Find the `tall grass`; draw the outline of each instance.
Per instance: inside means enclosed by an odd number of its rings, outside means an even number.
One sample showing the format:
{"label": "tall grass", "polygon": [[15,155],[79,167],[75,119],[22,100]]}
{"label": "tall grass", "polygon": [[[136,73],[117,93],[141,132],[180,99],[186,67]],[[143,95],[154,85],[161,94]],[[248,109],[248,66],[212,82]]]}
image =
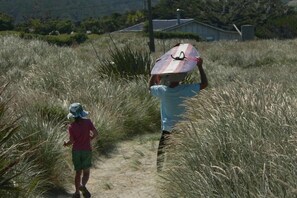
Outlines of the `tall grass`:
{"label": "tall grass", "polygon": [[212,52],[207,55],[206,66],[210,83],[210,87],[188,102],[188,111],[186,115],[187,121],[176,126],[179,133],[174,134],[173,142],[166,171],[162,174],[163,182],[163,196],[168,197],[272,197],[296,197],[296,135],[297,123],[296,116],[297,112],[295,64],[297,58],[292,48],[296,47],[296,40],[292,41],[263,41],[243,43],[224,43],[224,47],[212,44],[206,51]]}
{"label": "tall grass", "polygon": [[[109,35],[103,35],[96,41],[91,40],[80,46],[73,48],[57,47],[38,40],[25,40],[12,36],[0,36],[0,43],[0,84],[11,83],[4,95],[12,100],[10,107],[20,119],[18,125],[19,133],[10,145],[18,145],[23,140],[32,151],[22,167],[27,167],[27,172],[19,177],[20,181],[26,181],[34,176],[33,185],[23,186],[27,193],[31,192],[35,195],[52,188],[66,188],[69,183],[66,178],[72,179],[72,166],[70,158],[70,149],[63,148],[63,142],[67,135],[67,125],[69,121],[65,119],[71,102],[81,102],[99,131],[99,139],[94,145],[98,155],[108,153],[118,141],[142,134],[158,132],[160,127],[159,103],[149,95],[147,90],[148,64],[138,73],[134,73],[134,67],[129,68],[131,63],[138,60],[143,64],[149,60],[154,60],[174,45],[181,42],[192,42],[200,51],[209,80],[209,88],[188,103],[190,121],[180,125],[180,130],[189,138],[176,137],[180,154],[170,158],[181,167],[168,164],[169,171],[164,173],[168,186],[164,185],[168,196],[175,197],[174,193],[182,197],[216,196],[220,194],[228,196],[240,191],[225,187],[229,184],[235,185],[236,175],[243,169],[247,175],[241,176],[262,189],[254,187],[255,191],[248,191],[257,195],[267,192],[267,185],[276,188],[271,194],[285,193],[280,187],[276,187],[276,178],[284,182],[282,188],[286,189],[285,184],[294,188],[294,179],[288,175],[289,166],[294,166],[294,157],[290,152],[294,147],[294,132],[296,125],[292,117],[295,113],[294,98],[297,92],[295,84],[296,80],[295,54],[296,40],[288,41],[265,41],[241,43],[231,42],[201,43],[188,40],[155,40],[157,52],[151,54],[141,53],[148,49],[147,38],[132,34],[112,34],[112,41]],[[114,61],[108,49],[114,46],[114,42],[119,49],[125,49],[126,45],[132,50],[123,52],[133,57],[128,60],[120,58],[114,70],[121,74],[121,65],[126,65],[129,75],[120,75],[116,78],[101,64],[103,60]],[[243,180],[237,179],[241,192],[246,193]],[[199,81],[199,74],[194,71],[192,80]],[[247,168],[252,160],[256,162],[249,171]],[[241,168],[231,169],[233,164]],[[279,177],[279,173],[284,173],[285,177]],[[289,165],[282,164],[280,158]],[[207,159],[203,165],[200,160]],[[199,189],[203,183],[205,189]],[[263,159],[272,163],[264,163]],[[114,54],[119,57],[124,54]],[[286,142],[286,147],[280,144]],[[237,171],[234,175],[231,170]],[[255,175],[249,175],[253,171]]]}
{"label": "tall grass", "polygon": [[0,92],[0,149],[1,153],[0,156],[0,197],[33,197],[37,196],[41,193],[40,190],[43,185],[44,179],[41,172],[34,171],[35,167],[35,159],[32,159],[33,154],[37,149],[39,142],[31,146],[27,141],[32,134],[23,135],[20,129],[21,124],[19,116],[15,116],[15,112],[11,110],[11,101],[4,92],[7,86],[2,86]]}
{"label": "tall grass", "polygon": [[181,152],[174,162],[178,162],[178,166],[172,166],[168,172],[169,177],[167,189],[168,197],[292,197],[296,195],[296,146],[296,136],[297,122],[296,118],[297,108],[295,98],[283,92],[283,87],[275,83],[268,84],[261,82],[252,85],[242,82],[236,82],[236,86],[230,85],[223,88],[219,91],[213,90],[201,94],[199,98],[195,98],[192,102],[199,105],[191,105],[188,114],[191,123],[183,123],[180,127],[181,133],[177,138],[184,138],[181,145],[176,151]]}
{"label": "tall grass", "polygon": [[[67,187],[66,183],[70,181],[71,172],[70,155],[70,151],[63,148],[63,142],[67,137],[67,128],[66,126],[68,122],[65,118],[67,111],[58,104],[51,101],[51,99],[43,98],[35,94],[36,99],[30,98],[32,97],[23,100],[23,105],[27,107],[22,112],[23,119],[20,129],[22,132],[22,136],[29,136],[27,139],[29,145],[33,146],[34,145],[39,144],[38,148],[32,153],[32,158],[35,162],[34,171],[42,173],[44,180],[42,187],[45,191],[49,189],[56,188]],[[32,100],[36,100],[33,104],[29,105]]]}
{"label": "tall grass", "polygon": [[121,48],[116,47],[110,48],[108,55],[110,55],[109,56],[102,60],[99,68],[98,69],[99,75],[100,73],[111,76],[118,78],[119,77],[128,79],[135,78],[140,75],[147,75],[149,74],[152,67],[152,61],[150,55],[151,54],[147,51],[134,50],[131,46],[128,45]]}
{"label": "tall grass", "polygon": [[[0,40],[2,48],[0,49],[1,73],[0,83],[10,82],[12,84],[7,91],[7,95],[12,97],[12,107],[17,115],[21,117],[19,131],[20,129],[19,139],[25,139],[29,147],[38,145],[38,149],[34,150],[29,158],[31,171],[36,175],[37,188],[41,193],[53,188],[67,188],[70,183],[68,179],[72,179],[72,165],[70,157],[70,149],[63,148],[63,141],[67,138],[67,125],[70,121],[65,119],[68,112],[68,106],[73,102],[81,102],[86,110],[90,112],[90,116],[99,132],[99,139],[94,145],[97,154],[108,154],[118,141],[129,138],[135,135],[159,132],[159,113],[157,101],[152,100],[147,90],[148,73],[142,72],[135,77],[129,79],[121,77],[116,79],[110,76],[108,72],[104,73],[98,71],[100,60],[109,56],[107,51],[102,50],[101,57],[95,53],[96,46],[89,43],[77,48],[66,48],[54,46],[35,40],[23,40],[19,38],[10,36],[2,36]],[[111,41],[103,37],[100,44],[107,46],[113,45]],[[120,47],[129,45],[129,39],[118,45]],[[150,57],[139,53],[138,59]],[[29,175],[25,175],[23,179],[28,179]],[[138,65],[139,69],[145,65]]]}

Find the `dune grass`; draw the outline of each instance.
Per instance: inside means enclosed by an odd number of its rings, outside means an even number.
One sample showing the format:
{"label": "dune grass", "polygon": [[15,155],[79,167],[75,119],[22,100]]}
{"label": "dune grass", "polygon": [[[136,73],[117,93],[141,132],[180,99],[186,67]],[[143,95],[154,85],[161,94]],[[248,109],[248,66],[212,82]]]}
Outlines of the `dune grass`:
{"label": "dune grass", "polygon": [[1,150],[0,159],[0,193],[1,197],[31,197],[33,193],[36,195],[42,192],[43,189],[46,182],[42,171],[35,171],[36,159],[33,154],[37,151],[40,144],[31,144],[27,141],[35,134],[22,134],[20,129],[21,125],[20,119],[12,109],[11,98],[6,95],[7,90],[9,85],[5,85],[1,86],[0,91],[0,152]]}
{"label": "dune grass", "polygon": [[[182,123],[177,128],[182,132],[174,135],[177,146],[170,156],[173,163],[168,164],[169,171],[164,173],[164,197],[209,197],[223,195],[227,197],[240,195],[254,197],[266,195],[293,195],[295,179],[289,174],[294,175],[294,146],[296,126],[294,119],[296,108],[295,64],[297,60],[294,50],[296,46],[296,40],[280,41],[270,41],[197,43],[191,40],[155,40],[157,52],[147,55],[148,39],[136,34],[112,34],[101,36],[95,40],[89,40],[82,45],[71,48],[54,46],[38,40],[23,40],[15,36],[0,36],[0,74],[0,84],[10,83],[1,98],[10,98],[9,108],[14,112],[12,119],[19,118],[15,138],[9,140],[11,145],[19,145],[24,139],[27,147],[19,147],[21,153],[31,148],[30,157],[20,159],[23,172],[15,178],[20,181],[25,181],[34,176],[33,183],[24,187],[24,195],[37,196],[51,188],[67,188],[73,176],[69,149],[63,147],[63,142],[67,137],[67,124],[71,121],[65,119],[68,112],[68,106],[73,102],[80,102],[85,107],[99,132],[99,138],[94,144],[96,155],[108,154],[118,141],[147,133],[158,133],[160,129],[159,103],[148,94],[147,85],[149,64],[137,74],[126,64],[126,71],[132,75],[120,75],[116,78],[103,66],[101,61],[114,62],[119,69],[124,58],[117,62],[110,52],[115,46],[122,50],[128,45],[132,56],[128,61],[145,63],[148,59],[154,60],[174,45],[181,42],[190,42],[197,46],[203,58],[210,85],[206,90],[188,103],[189,111],[187,115],[189,122]],[[200,81],[196,70],[191,77],[191,81]]]}
{"label": "dune grass", "polygon": [[[17,145],[20,139],[25,139],[29,148],[38,145],[38,149],[32,151],[27,169],[36,175],[36,188],[30,192],[33,197],[53,188],[67,188],[73,176],[70,149],[63,147],[63,142],[67,138],[67,124],[72,120],[66,120],[69,105],[73,102],[81,102],[85,109],[90,112],[90,116],[99,132],[99,139],[93,144],[97,155],[107,154],[115,147],[117,142],[141,134],[158,132],[160,121],[157,101],[153,100],[149,94],[147,88],[148,70],[144,70],[132,78],[128,79],[124,77],[113,78],[107,70],[100,70],[100,59],[114,61],[113,57],[106,51],[100,50],[102,57],[96,55],[96,46],[89,43],[75,48],[59,47],[37,40],[23,40],[14,36],[1,36],[0,41],[2,47],[0,51],[1,75],[0,84],[9,83],[5,96],[11,97],[11,107],[20,118],[20,123],[18,128],[19,138],[12,143]],[[113,44],[109,38],[102,37],[101,44],[111,48]],[[137,54],[138,60],[145,60],[151,57],[140,50]],[[125,39],[118,47],[123,47],[133,40]],[[28,179],[30,175],[23,174],[19,176]],[[143,62],[137,62],[137,67],[141,68]],[[130,52],[133,57],[136,50]],[[133,69],[126,72],[134,72]]]}
{"label": "dune grass", "polygon": [[210,82],[210,87],[188,102],[187,120],[177,126],[178,133],[174,134],[173,142],[166,171],[162,174],[163,182],[162,188],[165,197],[273,197],[296,197],[296,134],[297,124],[296,115],[297,111],[296,88],[296,65],[297,57],[292,49],[297,46],[296,40],[289,41],[262,41],[243,43],[233,43],[211,44],[205,50],[207,71]]}

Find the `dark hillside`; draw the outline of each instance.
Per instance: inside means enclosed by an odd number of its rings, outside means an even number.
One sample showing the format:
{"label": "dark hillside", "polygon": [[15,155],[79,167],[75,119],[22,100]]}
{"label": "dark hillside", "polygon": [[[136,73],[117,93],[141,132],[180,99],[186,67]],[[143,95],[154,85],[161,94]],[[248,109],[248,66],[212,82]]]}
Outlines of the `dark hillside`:
{"label": "dark hillside", "polygon": [[[147,0],[0,0],[0,12],[8,14],[14,18],[17,23],[22,21],[27,18],[36,17],[49,18],[53,18],[70,19],[74,21],[80,21],[86,18],[92,17],[107,16],[113,13],[122,13],[133,10],[139,10],[144,9],[147,4]],[[152,0],[152,5],[154,5],[160,0]]]}
{"label": "dark hillside", "polygon": [[[7,14],[0,16],[0,30],[12,30],[15,25],[16,30],[27,32],[31,30],[38,34],[48,34],[55,30],[63,33],[67,32],[76,31],[84,32],[87,30],[98,33],[110,32],[142,22],[147,19],[147,13],[142,11],[146,9],[148,0],[50,0],[0,0],[0,12]],[[292,8],[297,4],[297,0],[260,0],[256,1],[242,0],[207,0],[151,0],[153,9],[152,8],[153,19],[171,19],[177,17],[176,9],[180,9],[179,13],[181,18],[193,18],[201,22],[227,30],[234,30],[234,24],[238,27],[248,24],[254,26],[257,38],[275,38],[286,39],[295,38],[297,35],[296,21],[297,17],[296,7]],[[57,24],[60,19],[61,21]]]}
{"label": "dark hillside", "polygon": [[[109,16],[114,13],[118,13],[122,14],[128,11],[137,10],[141,10],[147,7],[147,0],[0,0],[0,13],[4,13],[9,15],[14,18],[16,23],[22,22],[26,19],[34,17],[43,18],[50,18],[69,19],[73,21],[80,21],[86,18],[92,17],[94,18],[102,16]],[[151,0],[153,6],[154,6],[161,2],[169,2],[169,5],[164,8],[166,9],[159,10],[158,17],[175,17],[175,15],[169,14],[170,10],[176,10],[177,8],[181,8],[186,7],[185,11],[196,10],[196,13],[199,13],[200,6],[207,7],[211,8],[211,4],[217,1],[209,1],[203,6],[200,1],[190,1],[186,0],[181,2],[177,1]],[[289,5],[295,5],[297,1],[295,0],[283,0],[281,1]],[[186,13],[184,17],[189,17]],[[214,11],[212,7],[211,13]]]}

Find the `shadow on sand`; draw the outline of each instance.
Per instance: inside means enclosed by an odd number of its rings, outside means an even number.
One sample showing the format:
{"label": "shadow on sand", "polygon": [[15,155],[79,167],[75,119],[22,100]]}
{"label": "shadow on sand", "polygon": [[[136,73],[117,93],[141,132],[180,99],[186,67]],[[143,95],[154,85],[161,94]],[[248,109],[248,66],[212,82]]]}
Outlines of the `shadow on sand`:
{"label": "shadow on sand", "polygon": [[72,193],[67,192],[65,189],[51,189],[51,190],[45,193],[43,197],[46,198],[68,198],[72,197]]}

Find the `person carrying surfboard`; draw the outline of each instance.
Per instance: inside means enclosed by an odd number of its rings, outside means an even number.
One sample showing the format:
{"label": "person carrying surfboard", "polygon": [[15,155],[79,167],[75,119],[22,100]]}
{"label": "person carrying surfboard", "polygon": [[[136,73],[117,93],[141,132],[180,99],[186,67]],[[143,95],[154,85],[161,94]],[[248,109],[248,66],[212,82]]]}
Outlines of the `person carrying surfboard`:
{"label": "person carrying surfboard", "polygon": [[157,154],[157,170],[160,171],[162,170],[165,157],[165,147],[168,143],[169,137],[172,132],[175,125],[181,119],[181,115],[185,112],[185,107],[186,106],[182,105],[185,99],[195,96],[198,92],[208,86],[208,80],[206,75],[202,66],[203,62],[203,58],[197,57],[197,65],[200,75],[201,82],[193,84],[181,84],[180,82],[185,78],[186,74],[182,73],[163,75],[151,75],[148,85],[151,94],[156,97],[160,99],[161,105],[160,104],[161,112],[161,123],[162,133],[160,138],[159,143]]}
{"label": "person carrying surfboard", "polygon": [[88,116],[88,112],[84,110],[80,103],[72,103],[69,108],[69,114],[67,115],[68,119],[72,118],[75,120],[68,126],[69,140],[64,142],[63,146],[68,146],[72,145],[72,159],[75,171],[75,192],[72,197],[75,198],[80,198],[80,190],[84,197],[87,198],[91,197],[91,193],[87,190],[86,185],[89,179],[90,174],[90,170],[92,159],[92,155],[91,140],[98,136],[98,133],[91,120],[84,117]]}

